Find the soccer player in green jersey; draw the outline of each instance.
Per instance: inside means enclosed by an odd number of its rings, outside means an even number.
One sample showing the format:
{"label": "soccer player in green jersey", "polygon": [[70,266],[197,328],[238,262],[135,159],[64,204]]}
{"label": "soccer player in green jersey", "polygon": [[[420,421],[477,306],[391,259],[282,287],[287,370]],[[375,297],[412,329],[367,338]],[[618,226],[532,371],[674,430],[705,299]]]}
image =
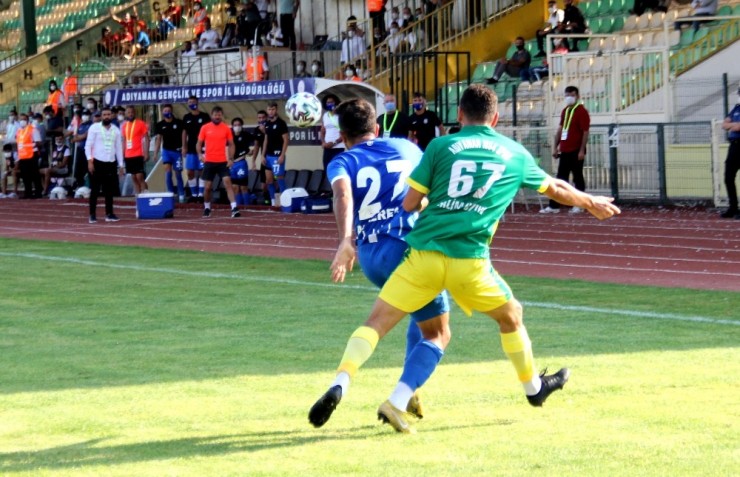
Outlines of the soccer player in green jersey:
{"label": "soccer player in green jersey", "polygon": [[[564,181],[552,178],[539,168],[522,145],[493,131],[498,119],[496,95],[483,85],[474,84],[467,88],[460,99],[458,121],[463,127],[459,133],[434,139],[428,146],[420,163],[407,180],[410,187],[402,205],[406,211],[421,211],[419,218],[406,239],[410,247],[406,257],[384,285],[367,321],[350,338],[339,369],[357,369],[372,355],[377,341],[387,334],[406,314],[422,307],[445,288],[468,316],[475,310],[485,313],[495,320],[499,327],[502,347],[515,369],[530,404],[540,407],[552,392],[562,388],[569,378],[569,371],[566,367],[551,375],[537,374],[530,341],[523,323],[521,304],[516,300],[507,284],[492,267],[488,249],[499,220],[521,186],[533,189],[562,204],[581,207],[602,221],[621,212],[610,197],[595,196],[579,191]],[[409,415],[386,400],[378,409],[378,417],[400,432],[410,432]]]}

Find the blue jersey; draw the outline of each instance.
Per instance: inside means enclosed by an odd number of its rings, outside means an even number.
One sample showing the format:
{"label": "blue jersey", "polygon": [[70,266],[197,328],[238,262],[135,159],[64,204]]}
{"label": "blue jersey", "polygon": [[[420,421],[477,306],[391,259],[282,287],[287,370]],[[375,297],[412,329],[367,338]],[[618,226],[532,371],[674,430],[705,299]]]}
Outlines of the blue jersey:
{"label": "blue jersey", "polygon": [[[738,105],[737,103],[728,116],[732,122],[740,122],[740,102]],[[736,131],[729,132],[729,140],[735,140],[740,139],[740,132]]]}
{"label": "blue jersey", "polygon": [[358,246],[367,243],[376,243],[383,235],[402,239],[410,231],[417,214],[404,212],[402,203],[408,189],[405,179],[420,162],[422,153],[416,145],[404,139],[391,138],[389,139],[375,139],[357,145],[335,157],[329,164],[327,170],[328,178],[331,183],[340,178],[349,178],[353,192],[354,212],[354,221]]}

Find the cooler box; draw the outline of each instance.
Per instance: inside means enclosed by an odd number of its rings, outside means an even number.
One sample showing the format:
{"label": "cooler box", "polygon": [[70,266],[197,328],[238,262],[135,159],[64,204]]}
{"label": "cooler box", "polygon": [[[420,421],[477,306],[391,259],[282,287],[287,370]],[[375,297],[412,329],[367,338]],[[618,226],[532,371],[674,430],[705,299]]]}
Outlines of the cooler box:
{"label": "cooler box", "polygon": [[332,198],[314,197],[310,197],[305,199],[304,199],[301,205],[301,212],[305,214],[331,213],[333,208]]}
{"label": "cooler box", "polygon": [[172,218],[173,214],[175,201],[173,193],[141,193],[136,200],[136,215],[138,219],[157,219]]}
{"label": "cooler box", "polygon": [[308,196],[308,194],[306,190],[302,188],[290,188],[280,194],[280,203],[282,212],[291,213],[300,212],[303,202]]}

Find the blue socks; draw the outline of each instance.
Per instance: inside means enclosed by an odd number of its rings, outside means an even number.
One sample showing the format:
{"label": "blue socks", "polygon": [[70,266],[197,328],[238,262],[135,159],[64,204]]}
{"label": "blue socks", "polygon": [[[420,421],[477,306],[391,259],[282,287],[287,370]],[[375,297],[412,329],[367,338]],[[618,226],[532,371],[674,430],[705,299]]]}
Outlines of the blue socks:
{"label": "blue socks", "polygon": [[417,344],[422,341],[422,335],[420,330],[417,324],[413,319],[409,319],[409,325],[407,330],[406,339],[406,352],[404,362],[408,361],[412,351]]}
{"label": "blue socks", "polygon": [[275,199],[275,187],[274,183],[270,183],[272,184],[268,184],[268,189],[271,201]]}
{"label": "blue socks", "polygon": [[422,340],[413,349],[405,363],[403,372],[400,379],[401,382],[407,384],[411,390],[418,389],[427,381],[434,371],[437,365],[440,361],[444,353],[438,346],[431,342],[426,340]]}

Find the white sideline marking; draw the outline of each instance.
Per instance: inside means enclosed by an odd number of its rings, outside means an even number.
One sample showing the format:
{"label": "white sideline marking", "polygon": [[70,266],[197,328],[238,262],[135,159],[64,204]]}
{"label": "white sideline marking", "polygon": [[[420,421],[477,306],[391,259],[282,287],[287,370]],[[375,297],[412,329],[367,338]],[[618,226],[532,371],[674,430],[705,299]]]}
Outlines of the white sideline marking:
{"label": "white sideline marking", "polygon": [[[258,277],[227,273],[196,271],[122,264],[113,264],[69,257],[62,257],[28,253],[16,253],[0,252],[0,256],[41,260],[55,262],[63,262],[98,267],[180,275],[216,278],[236,279],[250,281],[320,287],[325,288],[338,288],[377,292],[377,288],[368,286],[326,283],[264,277]],[[664,313],[647,312],[634,310],[617,310],[585,306],[565,305],[554,303],[522,301],[525,306],[566,311],[583,312],[612,315],[620,315],[635,318],[649,318],[691,322],[740,326],[740,321],[719,319],[697,316],[692,316]]]}

